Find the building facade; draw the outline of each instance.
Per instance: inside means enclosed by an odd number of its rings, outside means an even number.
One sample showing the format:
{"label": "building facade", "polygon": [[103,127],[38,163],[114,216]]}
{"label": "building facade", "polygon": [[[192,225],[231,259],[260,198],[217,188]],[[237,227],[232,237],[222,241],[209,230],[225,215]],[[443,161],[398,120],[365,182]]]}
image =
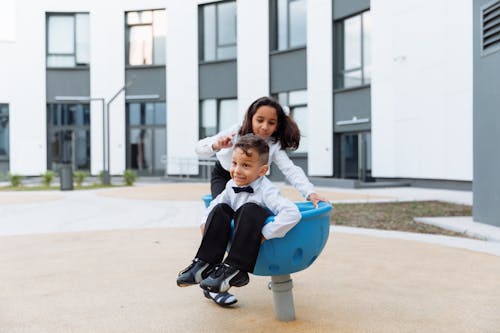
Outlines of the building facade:
{"label": "building facade", "polygon": [[[289,155],[311,176],[369,181],[391,179],[471,185],[473,175],[472,130],[472,1],[322,0],[249,0],[225,1],[179,0],[129,0],[109,3],[100,1],[56,1],[8,0],[1,3],[0,68],[0,171],[30,176],[38,175],[49,169],[56,170],[64,163],[71,163],[74,169],[87,170],[94,174],[107,169],[113,174],[122,174],[125,169],[135,169],[142,175],[200,175],[194,148],[197,141],[241,120],[249,104],[259,96],[272,95],[285,105],[300,127],[303,137],[299,149]],[[272,176],[279,179],[279,170],[272,169]]]}

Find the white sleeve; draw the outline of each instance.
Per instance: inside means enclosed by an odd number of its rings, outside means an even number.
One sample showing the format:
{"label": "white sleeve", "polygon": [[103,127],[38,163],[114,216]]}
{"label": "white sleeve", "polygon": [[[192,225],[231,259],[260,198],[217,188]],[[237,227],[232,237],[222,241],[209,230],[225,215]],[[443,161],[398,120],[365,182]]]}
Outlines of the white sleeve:
{"label": "white sleeve", "polygon": [[266,224],[262,230],[262,234],[266,239],[279,238],[284,237],[288,231],[294,227],[301,219],[301,215],[296,205],[292,202],[282,196],[277,188],[275,186],[268,188],[264,194],[265,204],[275,215],[274,221]]}
{"label": "white sleeve", "polygon": [[204,138],[198,142],[195,148],[196,154],[201,158],[209,158],[213,156],[216,152],[212,149],[212,145],[217,142],[220,137],[227,136],[237,132],[239,128],[239,124],[235,124],[229,128],[220,132],[213,136]]}
{"label": "white sleeve", "polygon": [[214,199],[211,202],[204,212],[201,219],[201,224],[205,224],[208,217],[208,216],[212,210],[217,204],[221,203],[225,203],[230,204],[230,200],[228,195],[227,194],[227,185],[226,183],[226,187],[223,192],[222,192]]}
{"label": "white sleeve", "polygon": [[274,153],[273,160],[286,178],[301,194],[306,200],[310,194],[315,192],[313,184],[310,182],[302,169],[294,164],[288,156],[285,150],[279,149]]}

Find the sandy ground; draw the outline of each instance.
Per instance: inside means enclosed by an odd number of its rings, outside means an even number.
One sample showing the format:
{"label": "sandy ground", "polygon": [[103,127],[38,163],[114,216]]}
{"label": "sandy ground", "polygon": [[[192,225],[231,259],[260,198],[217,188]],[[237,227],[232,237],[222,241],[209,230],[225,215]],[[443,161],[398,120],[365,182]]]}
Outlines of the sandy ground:
{"label": "sandy ground", "polygon": [[410,241],[333,233],[322,254],[311,268],[293,275],[297,321],[286,323],[275,321],[271,292],[267,289],[268,277],[252,277],[249,286],[231,289],[239,298],[238,306],[232,309],[222,309],[203,297],[199,287],[178,288],[175,283],[177,272],[188,264],[198,244],[199,233],[196,227],[131,230],[94,231],[0,237],[0,333],[31,332],[35,333],[74,332],[365,332],[500,332],[500,257],[471,251]]}

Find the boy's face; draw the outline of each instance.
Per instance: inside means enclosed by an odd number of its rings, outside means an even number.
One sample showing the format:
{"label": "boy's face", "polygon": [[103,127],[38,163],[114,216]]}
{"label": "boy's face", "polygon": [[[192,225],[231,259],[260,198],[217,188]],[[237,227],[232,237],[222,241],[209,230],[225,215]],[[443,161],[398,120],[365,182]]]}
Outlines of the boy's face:
{"label": "boy's face", "polygon": [[254,149],[250,149],[249,152],[252,156],[248,156],[241,148],[236,148],[233,153],[232,160],[232,164],[230,169],[230,173],[231,177],[234,181],[237,186],[245,186],[251,183],[258,178],[266,174],[268,170],[268,164],[262,164],[259,160],[259,155]]}

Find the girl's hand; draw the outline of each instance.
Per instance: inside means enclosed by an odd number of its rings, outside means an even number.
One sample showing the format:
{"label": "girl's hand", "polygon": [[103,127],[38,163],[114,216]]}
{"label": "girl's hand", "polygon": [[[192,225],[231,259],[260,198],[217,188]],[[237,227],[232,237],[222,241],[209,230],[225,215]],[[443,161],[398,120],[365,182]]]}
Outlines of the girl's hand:
{"label": "girl's hand", "polygon": [[236,134],[236,132],[235,132],[230,135],[226,136],[224,136],[218,139],[217,142],[212,145],[212,149],[215,151],[218,151],[224,148],[228,148],[232,147],[232,140],[233,138]]}
{"label": "girl's hand", "polygon": [[325,202],[327,201],[326,198],[324,198],[315,193],[311,193],[308,197],[307,200],[312,202],[315,208],[317,208],[320,201],[324,201]]}

